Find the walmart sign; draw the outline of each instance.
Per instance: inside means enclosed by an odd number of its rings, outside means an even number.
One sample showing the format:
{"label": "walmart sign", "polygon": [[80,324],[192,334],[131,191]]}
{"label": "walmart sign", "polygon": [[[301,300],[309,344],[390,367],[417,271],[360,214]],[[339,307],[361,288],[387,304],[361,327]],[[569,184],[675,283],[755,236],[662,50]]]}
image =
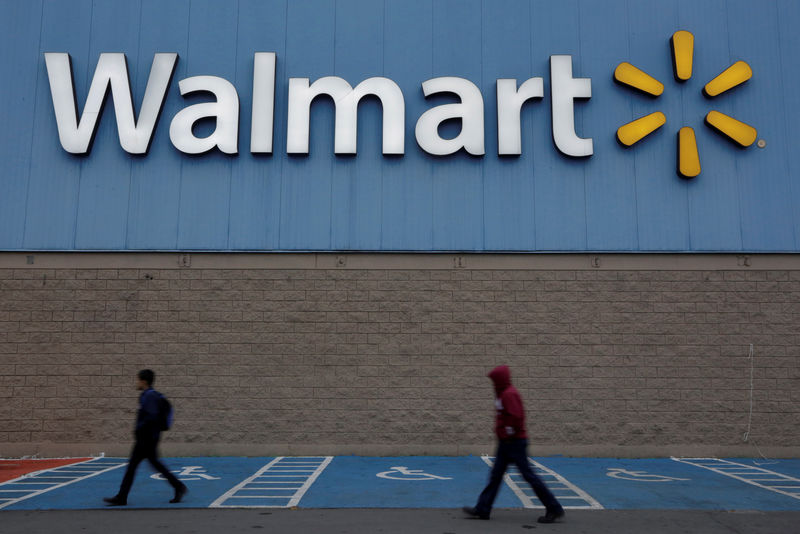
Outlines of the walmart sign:
{"label": "walmart sign", "polygon": [[[148,150],[178,58],[178,53],[155,54],[138,120],[134,114],[126,56],[121,53],[101,53],[81,118],[77,120],[76,100],[70,58],[67,53],[45,53],[45,57],[60,141],[63,149],[72,154],[88,154],[109,87],[113,97],[120,144],[129,154],[144,154]],[[357,154],[358,103],[367,95],[379,98],[383,112],[382,154],[399,155],[405,154],[405,101],[401,89],[393,80],[383,77],[370,77],[354,87],[341,77],[327,76],[310,83],[308,78],[289,79],[287,138],[287,154],[308,154],[312,100],[323,95],[331,98],[335,106],[335,154]],[[484,98],[479,88],[466,78],[438,77],[421,83],[424,96],[446,93],[458,96],[460,103],[440,105],[423,113],[416,123],[415,136],[419,147],[430,155],[445,156],[464,150],[471,155],[484,156]],[[227,154],[238,154],[239,96],[232,82],[216,76],[195,76],[179,81],[181,95],[209,92],[217,101],[189,106],[175,115],[169,129],[171,144],[185,154],[200,154],[215,149]],[[552,137],[556,148],[566,156],[581,157],[593,155],[592,139],[577,136],[574,125],[574,100],[591,98],[591,79],[572,76],[572,56],[554,55],[550,57],[550,78],[552,113]],[[522,150],[520,113],[524,103],[544,96],[542,77],[532,77],[518,85],[516,78],[496,80],[498,155],[520,155]],[[254,53],[251,141],[251,153],[273,153],[276,57],[275,52]],[[695,36],[681,29],[671,37],[675,77],[680,83],[691,79]],[[701,167],[694,129],[685,126],[678,133],[678,173],[688,179],[700,174]],[[707,123],[745,148],[753,144],[758,136],[754,127],[713,110],[706,117]],[[665,115],[657,111],[618,128],[617,137],[624,146],[632,146],[665,124]],[[615,81],[657,97],[665,90],[661,82],[625,61],[614,72]],[[705,95],[713,98],[751,79],[751,67],[739,60],[702,88]],[[457,136],[445,140],[439,133],[439,126],[448,121],[459,120],[462,128]],[[197,121],[213,119],[217,127],[210,135],[200,138],[192,132]]]}
{"label": "walmart sign", "polygon": [[[130,154],[147,153],[178,57],[177,53],[158,53],[154,58],[138,121],[134,117],[126,59],[123,53],[101,53],[89,91],[82,119],[76,121],[76,101],[69,54],[47,52],[45,56],[61,146],[69,153],[88,154],[109,86],[114,100],[120,144]],[[289,83],[289,101],[286,151],[290,154],[307,154],[309,150],[310,108],[314,98],[325,95],[332,99],[336,107],[335,154],[355,154],[357,150],[357,110],[362,98],[372,94],[380,100],[383,110],[383,154],[401,154],[405,152],[405,105],[402,91],[393,80],[382,77],[372,77],[353,87],[341,77],[327,76],[309,84],[309,78],[290,78]],[[439,77],[421,83],[425,97],[443,92],[458,95],[460,103],[438,106],[425,112],[417,121],[415,133],[417,142],[424,151],[433,155],[450,155],[462,149],[473,155],[484,155],[484,103],[480,88],[465,78]],[[216,148],[227,154],[236,154],[238,149],[239,100],[236,88],[226,79],[214,76],[196,76],[179,81],[181,95],[202,92],[211,93],[217,101],[186,107],[173,118],[169,131],[172,144],[184,154],[200,154]],[[592,140],[579,138],[574,131],[574,99],[591,97],[591,80],[572,78],[572,56],[551,56],[552,130],[555,146],[567,156],[588,156],[593,153]],[[497,79],[498,155],[517,155],[521,153],[520,112],[523,104],[529,100],[543,97],[543,79],[535,76],[518,87],[516,79]],[[251,146],[252,153],[272,153],[273,146],[276,53],[255,53],[254,63]],[[454,139],[443,139],[437,131],[442,122],[456,119],[461,121],[461,132]],[[214,118],[217,127],[211,135],[200,139],[192,133],[195,122]]]}

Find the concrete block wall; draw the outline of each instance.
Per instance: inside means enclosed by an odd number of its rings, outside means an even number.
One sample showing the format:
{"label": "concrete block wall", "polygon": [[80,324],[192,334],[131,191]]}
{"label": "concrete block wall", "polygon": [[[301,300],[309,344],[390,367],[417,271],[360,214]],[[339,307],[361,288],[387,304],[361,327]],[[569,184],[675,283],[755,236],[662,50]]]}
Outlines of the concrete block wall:
{"label": "concrete block wall", "polygon": [[0,254],[0,456],[42,455],[126,454],[138,395],[133,386],[135,372],[148,366],[157,372],[156,387],[174,401],[176,425],[164,438],[166,454],[462,454],[490,452],[492,446],[493,392],[486,374],[494,365],[508,364],[526,405],[533,454],[569,454],[649,456],[692,455],[798,456],[800,447],[800,259],[793,255],[740,257],[724,255],[449,255],[293,254]]}

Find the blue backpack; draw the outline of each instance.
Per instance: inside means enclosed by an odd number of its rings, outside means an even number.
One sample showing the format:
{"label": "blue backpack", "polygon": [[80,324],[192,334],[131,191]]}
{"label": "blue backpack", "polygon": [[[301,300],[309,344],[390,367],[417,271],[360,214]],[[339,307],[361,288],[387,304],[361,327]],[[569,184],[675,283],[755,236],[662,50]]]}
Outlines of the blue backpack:
{"label": "blue backpack", "polygon": [[163,394],[159,393],[159,399],[158,403],[159,407],[159,415],[158,426],[160,431],[165,431],[171,428],[173,421],[173,408],[171,404]]}

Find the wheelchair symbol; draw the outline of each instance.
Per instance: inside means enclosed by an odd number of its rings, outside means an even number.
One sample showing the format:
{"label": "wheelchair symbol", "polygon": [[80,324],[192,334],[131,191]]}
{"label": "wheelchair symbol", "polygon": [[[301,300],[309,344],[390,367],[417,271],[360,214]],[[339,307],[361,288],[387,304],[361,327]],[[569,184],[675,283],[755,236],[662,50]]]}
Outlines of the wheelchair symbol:
{"label": "wheelchair symbol", "polygon": [[[179,480],[183,481],[202,480],[200,479],[211,480],[219,480],[221,477],[215,477],[207,474],[202,466],[186,466],[181,469],[172,471]],[[165,480],[165,477],[159,473],[151,475],[151,479],[161,480]]]}
{"label": "wheelchair symbol", "polygon": [[422,470],[418,470],[410,469],[404,466],[399,466],[395,467],[392,467],[391,470],[376,474],[377,477],[386,479],[410,481],[435,480],[452,480],[452,477],[444,477],[426,473]]}
{"label": "wheelchair symbol", "polygon": [[609,468],[607,474],[608,477],[625,480],[645,482],[661,482],[684,481],[691,480],[689,479],[672,477],[654,474],[649,474],[645,471],[631,471],[619,468]]}

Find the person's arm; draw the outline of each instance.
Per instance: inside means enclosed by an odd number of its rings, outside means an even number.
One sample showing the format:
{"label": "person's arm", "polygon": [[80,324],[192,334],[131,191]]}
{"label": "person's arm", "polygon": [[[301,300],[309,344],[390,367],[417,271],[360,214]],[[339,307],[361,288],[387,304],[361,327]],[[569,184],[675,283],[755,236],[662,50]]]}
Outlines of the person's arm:
{"label": "person's arm", "polygon": [[519,434],[522,428],[524,417],[524,410],[521,399],[518,394],[509,392],[502,397],[505,415],[504,419],[505,433],[507,437],[512,438]]}
{"label": "person's arm", "polygon": [[153,390],[149,390],[142,396],[139,416],[137,422],[137,432],[139,431],[152,430],[157,429],[158,423],[159,409],[158,394]]}

